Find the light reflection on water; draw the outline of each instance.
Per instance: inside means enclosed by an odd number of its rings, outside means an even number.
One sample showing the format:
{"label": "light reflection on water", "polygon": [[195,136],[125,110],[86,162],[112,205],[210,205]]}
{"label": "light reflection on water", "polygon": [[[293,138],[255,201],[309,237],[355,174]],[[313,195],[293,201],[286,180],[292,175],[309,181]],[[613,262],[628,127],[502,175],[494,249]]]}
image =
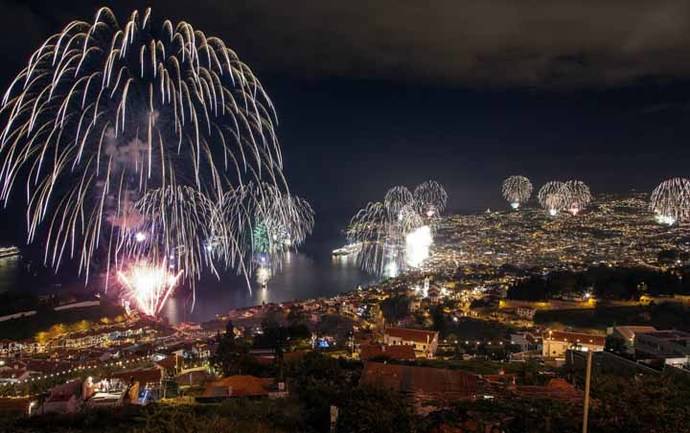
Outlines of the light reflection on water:
{"label": "light reflection on water", "polygon": [[17,283],[20,283],[19,276],[21,269],[21,260],[20,256],[14,256],[12,257],[0,258],[0,293],[3,293],[15,288]]}
{"label": "light reflection on water", "polygon": [[316,259],[301,253],[291,253],[280,269],[275,273],[264,290],[255,280],[251,279],[252,289],[251,295],[243,279],[231,274],[223,275],[219,281],[209,279],[199,282],[196,289],[196,302],[193,312],[189,311],[191,304],[191,296],[183,288],[168,301],[163,314],[172,323],[178,323],[182,321],[201,321],[213,319],[218,314],[224,313],[231,309],[274,302],[284,302],[318,297],[331,296],[374,282],[375,278],[361,271],[353,260],[344,257]]}
{"label": "light reflection on water", "polygon": [[[170,298],[163,310],[163,315],[172,323],[178,323],[182,321],[204,321],[214,319],[216,315],[226,313],[229,309],[274,302],[280,302],[330,296],[375,282],[375,277],[361,271],[351,257],[332,258],[329,253],[308,254],[291,252],[280,268],[274,273],[266,289],[262,289],[254,276],[250,276],[251,294],[248,289],[246,280],[232,273],[222,274],[220,280],[208,277],[197,283],[195,308],[190,312],[192,304],[191,289],[182,287]],[[90,289],[83,286],[83,281],[74,276],[69,279],[63,275],[56,276],[53,272],[37,264],[31,264],[20,257],[0,259],[0,293],[8,291],[26,291],[34,294],[92,292],[100,289],[91,285]]]}

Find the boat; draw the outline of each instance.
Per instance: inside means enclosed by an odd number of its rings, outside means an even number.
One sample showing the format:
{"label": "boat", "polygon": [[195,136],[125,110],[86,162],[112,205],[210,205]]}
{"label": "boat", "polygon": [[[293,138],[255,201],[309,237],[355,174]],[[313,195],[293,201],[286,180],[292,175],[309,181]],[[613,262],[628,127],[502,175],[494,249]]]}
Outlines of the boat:
{"label": "boat", "polygon": [[361,243],[357,242],[358,243],[352,243],[344,246],[340,248],[335,249],[332,251],[332,255],[338,257],[343,256],[347,256],[353,254],[355,254],[359,252],[361,248]]}
{"label": "boat", "polygon": [[0,259],[16,257],[20,255],[20,249],[15,246],[11,246],[9,247],[0,247]]}

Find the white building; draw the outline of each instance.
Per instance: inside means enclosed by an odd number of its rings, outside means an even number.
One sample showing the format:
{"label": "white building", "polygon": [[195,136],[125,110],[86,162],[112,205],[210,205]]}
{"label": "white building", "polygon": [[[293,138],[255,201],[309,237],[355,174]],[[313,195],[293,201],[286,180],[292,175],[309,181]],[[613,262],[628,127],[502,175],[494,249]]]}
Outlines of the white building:
{"label": "white building", "polygon": [[385,329],[384,336],[384,343],[391,346],[396,345],[409,345],[413,346],[417,357],[433,358],[438,346],[438,332],[425,330],[406,328],[390,327]]}

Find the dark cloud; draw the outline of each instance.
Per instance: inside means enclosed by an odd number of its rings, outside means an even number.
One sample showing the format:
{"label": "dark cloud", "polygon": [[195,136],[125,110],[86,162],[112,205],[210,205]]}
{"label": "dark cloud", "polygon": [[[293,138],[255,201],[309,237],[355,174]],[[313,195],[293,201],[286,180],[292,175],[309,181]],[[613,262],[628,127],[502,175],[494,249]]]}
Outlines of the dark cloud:
{"label": "dark cloud", "polygon": [[[690,73],[690,2],[683,0],[500,0],[486,1],[464,0],[440,0],[429,2],[414,0],[334,0],[290,1],[263,0],[207,1],[152,1],[156,16],[187,20],[200,29],[222,36],[251,63],[267,72],[301,78],[325,77],[372,78],[406,81],[424,80],[446,84],[535,85],[615,85],[649,77],[686,78]],[[28,2],[26,6],[11,5],[12,13],[5,15],[5,21],[16,15],[21,19],[12,26],[26,25],[30,33],[63,24],[58,19],[91,18],[97,2],[83,1],[71,5],[65,0],[58,2]],[[124,16],[130,9],[145,6],[131,1],[118,1],[115,8]]]}

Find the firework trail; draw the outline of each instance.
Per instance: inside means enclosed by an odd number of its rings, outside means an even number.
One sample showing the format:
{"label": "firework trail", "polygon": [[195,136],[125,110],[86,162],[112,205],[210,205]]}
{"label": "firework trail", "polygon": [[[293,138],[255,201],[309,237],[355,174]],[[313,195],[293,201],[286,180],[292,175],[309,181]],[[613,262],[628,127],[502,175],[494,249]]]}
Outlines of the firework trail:
{"label": "firework trail", "polygon": [[[195,276],[210,262],[199,246],[211,230],[217,234],[233,233],[210,207],[210,203],[219,203],[228,190],[238,189],[249,182],[266,182],[285,189],[281,151],[274,130],[276,119],[272,103],[255,75],[222,40],[205,34],[185,22],[164,21],[160,27],[154,26],[149,8],[142,14],[135,10],[122,26],[109,8],[101,8],[92,23],[73,21],[63,31],[48,38],[31,56],[27,66],[14,79],[3,97],[0,113],[4,125],[0,133],[0,197],[6,206],[12,193],[24,188],[27,204],[28,242],[45,236],[45,262],[57,269],[65,259],[77,259],[87,281],[95,256],[102,253],[118,273],[131,259],[144,259],[157,263],[172,252],[184,278]],[[244,252],[240,242],[224,242],[222,256],[235,266]]]}
{"label": "firework trail", "polygon": [[671,225],[681,221],[687,220],[690,215],[690,180],[678,177],[666,180],[659,184],[652,192],[649,205],[650,210],[654,212],[656,221],[662,224]]}
{"label": "firework trail", "polygon": [[503,196],[510,204],[513,209],[517,209],[528,201],[532,194],[533,190],[532,184],[527,177],[518,175],[510,176],[503,181],[502,186],[502,192]]}
{"label": "firework trail", "polygon": [[230,253],[231,257],[222,257],[221,261],[240,264],[245,273],[253,271],[256,266],[263,267],[270,266],[279,267],[286,252],[301,245],[312,231],[314,224],[314,211],[306,200],[282,191],[281,189],[272,184],[250,182],[245,186],[226,192],[220,203],[219,218],[225,223],[221,226],[225,230],[209,237],[220,245],[225,245],[219,251],[221,255]]}

